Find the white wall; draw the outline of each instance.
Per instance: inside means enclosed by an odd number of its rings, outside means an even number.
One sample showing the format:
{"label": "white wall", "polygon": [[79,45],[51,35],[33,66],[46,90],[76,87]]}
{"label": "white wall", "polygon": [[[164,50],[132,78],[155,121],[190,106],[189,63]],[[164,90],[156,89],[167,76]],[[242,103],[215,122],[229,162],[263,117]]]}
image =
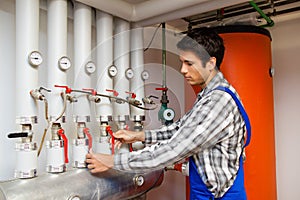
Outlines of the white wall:
{"label": "white wall", "polygon": [[273,41],[272,42],[272,51],[273,65],[275,69],[275,76],[273,80],[274,86],[275,127],[276,149],[277,181],[277,188],[278,200],[300,199],[300,191],[298,187],[299,185],[300,175],[299,171],[300,167],[300,155],[299,157],[300,147],[299,143],[300,139],[300,130],[299,126],[300,122],[300,45],[300,13],[292,19],[275,21],[275,26],[270,29]]}

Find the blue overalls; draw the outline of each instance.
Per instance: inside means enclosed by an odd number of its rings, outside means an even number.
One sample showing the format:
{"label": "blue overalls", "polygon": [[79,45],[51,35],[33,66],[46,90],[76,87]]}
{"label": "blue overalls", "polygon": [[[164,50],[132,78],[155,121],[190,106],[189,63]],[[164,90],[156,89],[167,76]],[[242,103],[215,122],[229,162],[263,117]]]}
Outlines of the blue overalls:
{"label": "blue overalls", "polygon": [[[215,198],[213,194],[209,191],[207,187],[198,173],[197,167],[192,157],[190,157],[189,162],[189,170],[190,192],[190,200],[245,200],[247,199],[245,190],[244,185],[244,178],[243,159],[241,154],[240,159],[240,166],[235,180],[233,184],[229,190],[225,193],[223,197],[219,198]],[[244,119],[247,131],[247,140],[244,146],[245,148],[249,144],[251,136],[251,128],[249,119],[241,103],[233,92],[229,88],[219,86],[216,89],[224,91],[229,93],[232,97],[236,103],[243,118]]]}

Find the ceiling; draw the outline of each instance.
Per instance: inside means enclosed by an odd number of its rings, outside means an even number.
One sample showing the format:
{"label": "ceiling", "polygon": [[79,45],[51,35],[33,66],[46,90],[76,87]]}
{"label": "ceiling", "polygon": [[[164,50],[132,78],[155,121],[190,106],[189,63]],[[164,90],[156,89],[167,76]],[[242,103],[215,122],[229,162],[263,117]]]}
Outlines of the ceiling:
{"label": "ceiling", "polygon": [[197,14],[206,12],[228,6],[235,5],[240,3],[247,2],[247,0],[181,0],[108,0],[75,0],[100,10],[134,23],[141,26],[146,26],[182,18]]}
{"label": "ceiling", "polygon": [[[250,0],[169,0],[75,0],[102,11],[112,14],[112,15],[129,21],[138,26],[148,26],[165,22],[173,28],[181,31],[186,30],[188,26],[192,27],[205,26],[226,25],[232,23],[252,23],[252,25],[258,25],[266,22],[259,13],[249,4]],[[255,4],[269,17],[274,17],[279,15],[293,12],[293,14],[300,15],[300,0],[254,0]]]}

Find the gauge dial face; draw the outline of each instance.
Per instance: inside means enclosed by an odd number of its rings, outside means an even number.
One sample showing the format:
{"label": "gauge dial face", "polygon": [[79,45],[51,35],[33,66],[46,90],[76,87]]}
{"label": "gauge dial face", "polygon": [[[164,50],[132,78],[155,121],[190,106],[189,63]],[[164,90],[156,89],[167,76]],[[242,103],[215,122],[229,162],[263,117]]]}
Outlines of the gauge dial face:
{"label": "gauge dial face", "polygon": [[109,76],[114,77],[117,75],[118,71],[116,67],[117,66],[111,65],[108,70]]}
{"label": "gauge dial face", "polygon": [[43,59],[41,53],[37,51],[32,51],[28,56],[28,61],[30,65],[35,66],[39,66],[43,61]]}
{"label": "gauge dial face", "polygon": [[134,71],[130,68],[128,68],[125,72],[125,74],[127,78],[128,79],[132,79],[134,76]]}
{"label": "gauge dial face", "polygon": [[61,70],[65,70],[64,71],[69,69],[71,66],[71,62],[69,58],[66,56],[64,56],[60,58],[58,62],[58,64]]}
{"label": "gauge dial face", "polygon": [[144,70],[141,74],[142,80],[144,80],[144,81],[149,79],[150,77],[150,75],[148,71]]}
{"label": "gauge dial face", "polygon": [[93,74],[96,70],[96,66],[94,62],[90,61],[86,63],[85,68],[86,72],[89,74]]}

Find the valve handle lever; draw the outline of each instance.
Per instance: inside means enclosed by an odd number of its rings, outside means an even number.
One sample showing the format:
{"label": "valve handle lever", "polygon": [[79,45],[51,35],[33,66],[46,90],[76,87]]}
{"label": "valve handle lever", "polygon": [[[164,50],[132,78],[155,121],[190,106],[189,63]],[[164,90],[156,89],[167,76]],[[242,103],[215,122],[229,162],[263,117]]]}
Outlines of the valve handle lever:
{"label": "valve handle lever", "polygon": [[111,138],[112,143],[111,141],[112,149],[112,154],[114,154],[114,150],[115,138],[113,135],[113,132],[110,126],[107,126],[106,129],[106,131],[110,134]]}
{"label": "valve handle lever", "polygon": [[64,149],[65,163],[69,163],[68,154],[68,140],[64,133],[64,130],[63,129],[59,129],[58,131],[58,135],[61,136],[62,140],[63,138],[64,144]]}
{"label": "valve handle lever", "polygon": [[86,135],[88,138],[88,151],[89,149],[89,152],[92,147],[92,137],[89,131],[89,128],[84,128],[83,131]]}
{"label": "valve handle lever", "polygon": [[6,136],[9,138],[17,138],[28,137],[28,132],[17,132],[15,133],[10,133]]}

